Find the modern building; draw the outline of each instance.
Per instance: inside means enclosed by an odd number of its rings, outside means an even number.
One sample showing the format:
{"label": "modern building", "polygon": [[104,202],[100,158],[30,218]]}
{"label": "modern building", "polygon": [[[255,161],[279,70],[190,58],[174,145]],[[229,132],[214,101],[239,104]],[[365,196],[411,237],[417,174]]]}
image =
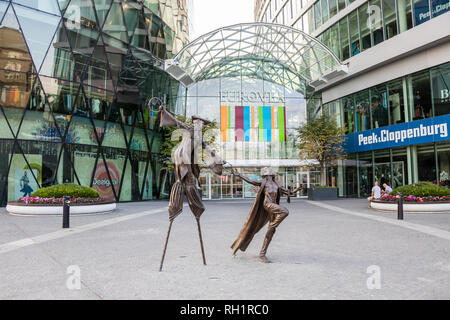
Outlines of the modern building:
{"label": "modern building", "polygon": [[[297,196],[303,196],[307,188],[319,183],[319,172],[305,168],[311,161],[299,160],[296,129],[307,120],[307,108],[314,110],[320,106],[320,98],[314,95],[314,86],[324,77],[330,77],[345,73],[347,69],[331,51],[316,39],[297,29],[280,24],[260,23],[244,23],[221,28],[210,32],[191,42],[176,55],[168,64],[167,70],[188,87],[181,100],[185,102],[187,116],[197,114],[208,119],[217,121],[216,148],[224,159],[244,174],[257,179],[262,168],[268,166],[277,170],[279,182],[286,187],[304,186],[303,193]],[[204,170],[201,179],[203,197],[207,199],[239,198],[254,197],[257,191],[241,179],[233,177],[229,170],[219,177]]]}
{"label": "modern building", "polygon": [[394,187],[419,181],[429,181],[450,187],[450,138],[448,132],[450,121],[450,1],[444,0],[255,0],[255,21],[281,24],[294,27],[320,40],[348,67],[348,72],[332,78],[323,78],[316,82],[314,96],[320,99],[320,104],[308,106],[308,118],[324,112],[336,115],[338,124],[346,127],[348,139],[346,143],[347,160],[341,161],[328,170],[328,183],[339,187],[341,197],[362,197],[368,195],[375,180],[388,183]]}
{"label": "modern building", "polygon": [[170,1],[146,0],[142,1],[116,0],[20,0],[0,1],[0,205],[31,193],[27,191],[59,183],[70,182],[90,186],[98,190],[103,198],[120,201],[130,201],[154,199],[162,196],[163,178],[159,154],[162,137],[155,120],[155,112],[148,102],[156,96],[173,112],[184,114],[183,104],[177,103],[180,83],[164,72],[164,60],[172,57],[188,42],[188,20],[185,0]]}

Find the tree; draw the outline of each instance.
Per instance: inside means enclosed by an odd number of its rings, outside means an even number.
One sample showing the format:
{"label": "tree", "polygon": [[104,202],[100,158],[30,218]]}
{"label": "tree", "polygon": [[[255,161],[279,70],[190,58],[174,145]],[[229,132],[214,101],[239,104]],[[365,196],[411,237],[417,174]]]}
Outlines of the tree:
{"label": "tree", "polygon": [[[326,186],[326,167],[334,161],[338,159],[343,159],[345,156],[343,145],[345,138],[345,132],[344,128],[338,126],[334,116],[323,114],[320,117],[307,121],[307,123],[297,129],[299,142],[299,158],[305,160],[315,160],[318,162],[320,169],[320,186]],[[318,166],[316,164],[312,166]]]}

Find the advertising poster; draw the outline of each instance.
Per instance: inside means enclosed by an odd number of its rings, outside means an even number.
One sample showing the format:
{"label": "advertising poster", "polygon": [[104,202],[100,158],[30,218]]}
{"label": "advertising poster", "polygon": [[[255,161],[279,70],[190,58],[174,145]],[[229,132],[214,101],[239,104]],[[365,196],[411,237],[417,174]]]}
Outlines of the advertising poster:
{"label": "advertising poster", "polygon": [[8,201],[14,201],[19,199],[20,197],[29,196],[39,188],[33,176],[34,175],[40,183],[41,182],[42,162],[42,155],[26,154],[31,169],[31,171],[21,154],[15,154],[12,160],[9,173],[8,184]]}
{"label": "advertising poster", "polygon": [[105,165],[103,161],[98,161],[96,168],[92,187],[97,190],[101,198],[110,201],[115,201],[114,193],[112,187],[116,191],[116,195],[119,191],[120,183],[120,172],[123,166],[124,160],[108,160],[107,164],[112,181],[109,180],[107,171]]}

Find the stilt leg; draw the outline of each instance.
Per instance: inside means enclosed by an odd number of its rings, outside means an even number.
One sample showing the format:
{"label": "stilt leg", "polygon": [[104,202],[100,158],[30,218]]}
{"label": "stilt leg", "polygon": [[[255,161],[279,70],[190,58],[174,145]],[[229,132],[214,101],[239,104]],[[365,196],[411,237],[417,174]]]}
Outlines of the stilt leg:
{"label": "stilt leg", "polygon": [[169,226],[165,242],[163,253],[160,265],[160,267],[159,271],[161,272],[163,267],[163,264],[166,252],[168,242],[172,225],[173,221],[174,220],[170,220]]}
{"label": "stilt leg", "polygon": [[199,236],[201,248],[203,260],[203,264],[206,265],[206,261],[204,249],[203,243],[201,230],[200,223],[200,219],[198,218],[196,218],[197,222]]}

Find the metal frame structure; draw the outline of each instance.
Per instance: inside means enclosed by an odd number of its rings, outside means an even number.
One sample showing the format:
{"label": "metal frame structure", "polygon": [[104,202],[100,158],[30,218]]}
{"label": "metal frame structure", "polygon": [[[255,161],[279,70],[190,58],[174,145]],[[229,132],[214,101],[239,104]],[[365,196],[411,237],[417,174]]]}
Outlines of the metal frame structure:
{"label": "metal frame structure", "polygon": [[316,87],[339,75],[345,74],[348,70],[333,53],[330,49],[316,39],[300,30],[288,26],[269,23],[255,22],[257,23],[243,23],[221,28],[208,33],[198,38],[187,45],[173,58],[165,61],[165,70],[187,87],[198,81],[222,77],[232,77],[241,75],[270,81],[303,93],[308,86]]}

